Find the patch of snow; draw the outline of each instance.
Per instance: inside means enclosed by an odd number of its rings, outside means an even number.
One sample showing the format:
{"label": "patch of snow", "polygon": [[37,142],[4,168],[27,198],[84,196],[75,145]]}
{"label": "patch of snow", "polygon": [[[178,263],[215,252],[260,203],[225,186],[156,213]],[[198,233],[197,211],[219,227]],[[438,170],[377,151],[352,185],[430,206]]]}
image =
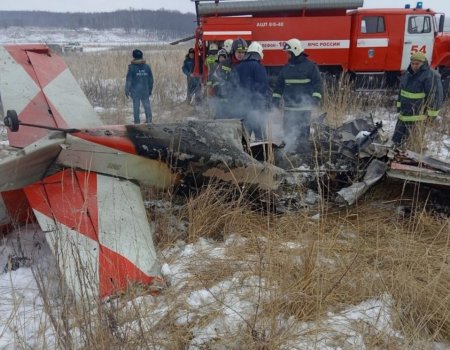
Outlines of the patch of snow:
{"label": "patch of snow", "polygon": [[0,44],[44,43],[49,44],[63,45],[69,42],[75,41],[80,43],[84,51],[100,50],[99,47],[112,47],[120,45],[154,45],[167,44],[167,42],[159,40],[157,31],[147,31],[141,30],[129,32],[119,28],[107,30],[95,30],[91,29],[75,30],[60,28],[17,27],[9,27],[7,28],[0,28]]}
{"label": "patch of snow", "polygon": [[[146,312],[137,320],[132,319],[125,323],[118,325],[115,331],[119,336],[133,329],[150,329],[166,318],[175,307],[174,322],[180,326],[189,326],[192,335],[188,349],[200,349],[210,346],[212,342],[238,332],[244,327],[248,327],[248,320],[256,319],[261,311],[260,304],[270,301],[271,293],[266,281],[260,277],[238,272],[205,288],[185,288],[193,277],[192,263],[201,263],[203,258],[223,261],[225,248],[247,243],[247,239],[232,234],[225,242],[217,242],[207,239],[201,239],[191,244],[180,241],[162,252],[165,262],[162,266],[163,275],[171,282],[171,288],[175,288],[177,301],[166,299],[164,293],[158,297],[142,296],[122,305],[119,300],[112,299],[110,303],[113,311],[120,307],[131,312],[140,306]],[[45,241],[43,232],[36,226],[32,225],[25,229],[12,232],[0,245],[0,264],[5,265],[9,256],[16,254],[32,257],[32,267],[23,267],[0,275],[0,291],[2,295],[2,302],[0,308],[0,348],[7,350],[23,346],[31,348],[54,348],[56,335],[51,325],[33,273],[38,265],[45,266],[47,275],[57,276],[56,265],[50,250]],[[276,332],[282,332],[288,335],[284,347],[290,349],[316,349],[320,350],[343,349],[367,349],[365,339],[368,334],[375,335],[380,341],[392,339],[402,340],[402,335],[392,328],[391,306],[393,301],[390,295],[382,295],[334,313],[330,312],[325,318],[312,322],[301,322],[293,317],[278,315],[276,319]],[[82,344],[82,331],[74,327],[70,332],[76,344]],[[48,283],[48,291],[54,294],[57,290],[56,283]],[[286,241],[285,247],[294,249],[299,247]],[[435,343],[435,349],[445,349],[443,344]],[[207,323],[199,322],[205,317],[212,317]],[[264,324],[256,324],[257,329],[264,329]],[[164,331],[162,333],[154,336],[164,337]]]}
{"label": "patch of snow", "polygon": [[311,220],[317,221],[319,220],[321,216],[320,213],[318,213],[310,217]]}
{"label": "patch of snow", "polygon": [[[53,276],[52,278],[58,276],[55,260],[45,240],[45,235],[37,225],[32,225],[27,228],[18,229],[11,233],[0,243],[0,293],[2,297],[0,308],[0,348],[5,350],[23,347],[34,348],[52,348],[55,344],[55,334],[45,307],[45,303],[40,294],[35,275],[40,272],[46,277]],[[11,259],[15,257],[31,259],[31,267],[22,267],[12,271],[1,272],[5,268],[11,267]],[[42,281],[50,291],[50,296],[56,296],[57,282],[49,277],[48,281]]]}

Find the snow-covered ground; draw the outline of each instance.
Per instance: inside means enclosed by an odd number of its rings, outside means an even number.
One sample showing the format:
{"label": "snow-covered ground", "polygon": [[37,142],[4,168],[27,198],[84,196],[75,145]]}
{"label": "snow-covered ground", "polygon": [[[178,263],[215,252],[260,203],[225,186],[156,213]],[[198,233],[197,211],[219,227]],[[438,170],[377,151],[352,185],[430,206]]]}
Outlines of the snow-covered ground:
{"label": "snow-covered ground", "polygon": [[[256,275],[251,277],[237,274],[210,287],[193,291],[185,287],[194,276],[195,271],[189,270],[193,259],[214,259],[219,262],[225,259],[225,249],[233,245],[237,249],[245,242],[244,238],[233,235],[221,243],[203,239],[194,244],[180,243],[160,253],[165,262],[162,269],[164,275],[178,295],[176,305],[183,305],[177,312],[177,323],[180,327],[206,314],[215,312],[216,317],[205,326],[199,326],[194,329],[189,349],[201,349],[203,345],[215,339],[220,339],[224,332],[246,326],[243,319],[258,312],[260,286],[261,282]],[[28,257],[20,262],[20,268],[0,274],[0,292],[2,296],[0,304],[0,349],[30,348],[35,349],[53,348],[57,334],[51,323],[36,280],[36,273],[44,271],[48,277],[47,293],[55,298],[51,303],[58,304],[58,283],[53,277],[58,276],[55,261],[39,227],[33,225],[10,233],[0,245],[0,268],[8,267],[8,257]],[[336,349],[336,339],[348,349],[366,349],[363,339],[363,331],[369,327],[373,332],[380,332],[389,337],[402,337],[392,328],[391,301],[389,294],[376,299],[370,299],[357,305],[351,306],[338,313],[329,313],[327,318],[319,322],[299,322],[293,317],[279,318],[277,322],[281,331],[289,330],[290,338],[286,349]],[[158,297],[145,296],[141,297],[141,302],[151,306],[142,322],[150,322],[145,327],[156,324],[166,316],[173,308],[162,294]],[[133,320],[121,326],[124,330],[133,326]]]}
{"label": "snow-covered ground", "polygon": [[95,30],[87,28],[75,30],[56,28],[41,28],[27,27],[23,28],[17,27],[0,28],[0,44],[13,43],[41,43],[63,45],[70,42],[79,42],[83,47],[83,49],[89,49],[89,47],[123,45],[137,45],[144,44],[148,45],[166,43],[167,41],[161,41],[157,33],[142,31],[134,31],[128,32],[123,29],[116,29],[105,31]]}
{"label": "snow-covered ground", "polygon": [[[237,339],[227,339],[221,348],[220,339],[248,326],[245,322],[261,311],[261,303],[270,299],[270,289],[261,287],[266,283],[259,276],[236,272],[228,278],[203,288],[193,289],[189,287],[199,271],[191,269],[195,264],[202,265],[204,261],[222,263],[227,259],[226,249],[239,249],[248,242],[246,238],[232,234],[222,242],[204,239],[190,245],[180,241],[161,252],[162,270],[164,276],[170,285],[172,298],[168,298],[163,294],[159,296],[141,296],[130,302],[122,303],[113,301],[109,303],[112,312],[142,307],[139,320],[132,319],[119,324],[115,330],[115,334],[129,334],[143,329],[151,333],[155,326],[169,316],[174,318],[177,327],[192,329],[188,349],[211,349],[207,344],[217,344],[213,349],[241,349]],[[0,349],[52,349],[55,345],[57,333],[49,315],[63,303],[58,296],[59,286],[56,278],[58,274],[56,263],[44,238],[44,234],[36,224],[10,233],[0,244],[0,268],[13,266],[12,261],[16,264],[14,270],[0,273]],[[362,350],[367,349],[388,349],[394,341],[401,345],[404,335],[392,327],[396,311],[391,295],[385,294],[347,307],[338,312],[329,312],[323,319],[301,323],[296,317],[279,315],[275,321],[275,334],[284,334],[283,349],[295,350],[312,349],[323,350],[346,349]],[[74,348],[81,348],[83,343],[77,326],[69,330],[75,343]],[[378,338],[377,347],[367,347],[367,334]],[[436,342],[426,349],[442,350],[449,349],[448,345]],[[295,249],[299,243],[285,241],[284,250]],[[39,284],[35,281],[45,282],[46,300],[42,298]],[[154,339],[169,337],[162,328]],[[210,316],[208,322],[198,322],[206,315]],[[165,204],[155,202],[151,204],[164,208]],[[11,260],[11,257],[27,257],[21,260]],[[35,277],[44,271],[45,277]],[[183,230],[187,228],[179,225],[178,229]],[[233,261],[232,264],[246,263]]]}

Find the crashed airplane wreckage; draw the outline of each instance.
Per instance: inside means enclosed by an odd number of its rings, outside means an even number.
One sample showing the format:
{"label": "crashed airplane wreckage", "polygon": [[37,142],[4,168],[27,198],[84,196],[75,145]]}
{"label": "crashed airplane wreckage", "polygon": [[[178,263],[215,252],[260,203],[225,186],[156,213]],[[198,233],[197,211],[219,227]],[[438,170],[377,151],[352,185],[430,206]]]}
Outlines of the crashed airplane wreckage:
{"label": "crashed airplane wreckage", "polygon": [[336,195],[335,199],[338,204],[352,205],[371,187],[385,176],[410,182],[450,189],[450,164],[430,156],[421,155],[411,151],[399,149],[381,142],[379,132],[382,127],[382,122],[374,123],[372,117],[368,117],[355,119],[343,124],[334,130],[319,123],[315,125],[316,131],[319,135],[319,143],[331,145],[329,159],[331,159],[331,170],[338,174],[345,174],[348,178],[336,190]]}
{"label": "crashed airplane wreckage", "polygon": [[[15,223],[28,222],[32,216],[39,223],[54,254],[67,285],[78,299],[87,296],[109,297],[135,284],[146,286],[149,291],[157,292],[164,286],[153,242],[153,230],[147,218],[139,184],[164,189],[180,186],[199,186],[213,179],[268,191],[277,191],[303,180],[292,166],[283,166],[285,155],[282,147],[274,147],[275,165],[259,160],[266,150],[274,145],[269,143],[249,145],[245,131],[239,120],[209,121],[191,121],[183,123],[104,126],[62,59],[43,45],[0,46],[0,92],[10,145],[0,161],[0,225],[4,229]],[[445,163],[407,153],[407,157],[421,164],[418,176],[414,168],[401,169],[399,158],[406,155],[381,146],[375,147],[378,127],[359,118],[336,129],[320,126],[316,131],[324,143],[332,141],[333,159],[332,166],[319,171],[320,176],[327,176],[330,172],[346,174],[345,185],[337,189],[337,198],[350,205],[386,173],[390,176],[416,181],[425,179],[420,176],[425,165],[433,167],[427,178],[429,183],[450,184],[450,171]],[[370,130],[362,138],[360,130]],[[367,161],[358,161],[368,154]]]}
{"label": "crashed airplane wreckage", "polygon": [[243,148],[243,129],[240,121],[210,122],[195,122],[167,124],[104,126],[73,77],[63,60],[43,45],[11,46],[0,47],[0,91],[10,147],[0,161],[0,223],[3,227],[28,220],[31,215],[38,221],[55,256],[67,284],[78,299],[87,296],[107,297],[127,289],[130,284],[144,285],[156,292],[164,286],[153,242],[153,230],[147,218],[139,184],[165,189],[189,181],[199,184],[211,178],[242,184],[252,184],[265,189],[275,188],[282,169],[255,160]]}

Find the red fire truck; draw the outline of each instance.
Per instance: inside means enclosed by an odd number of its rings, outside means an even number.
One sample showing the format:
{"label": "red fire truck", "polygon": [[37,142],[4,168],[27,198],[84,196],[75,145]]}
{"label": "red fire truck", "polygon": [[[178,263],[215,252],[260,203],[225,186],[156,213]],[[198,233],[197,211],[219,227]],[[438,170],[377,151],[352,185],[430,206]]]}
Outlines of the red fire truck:
{"label": "red fire truck", "polygon": [[[348,72],[359,81],[374,88],[389,85],[395,85],[401,72],[407,68],[411,52],[418,51],[425,53],[431,66],[439,71],[446,86],[450,78],[450,33],[444,34],[444,15],[424,8],[420,1],[414,9],[408,5],[398,9],[363,9],[363,0],[303,0],[219,1],[195,1],[198,24],[195,34],[197,55],[196,72],[200,72],[200,63],[206,56],[209,43],[215,42],[221,45],[224,40],[240,37],[249,41],[259,41],[265,49],[263,63],[271,74],[276,74],[287,61],[287,56],[282,50],[284,42],[291,38],[301,39],[306,52],[319,66],[322,71],[334,73]],[[207,74],[203,68],[203,77]]]}

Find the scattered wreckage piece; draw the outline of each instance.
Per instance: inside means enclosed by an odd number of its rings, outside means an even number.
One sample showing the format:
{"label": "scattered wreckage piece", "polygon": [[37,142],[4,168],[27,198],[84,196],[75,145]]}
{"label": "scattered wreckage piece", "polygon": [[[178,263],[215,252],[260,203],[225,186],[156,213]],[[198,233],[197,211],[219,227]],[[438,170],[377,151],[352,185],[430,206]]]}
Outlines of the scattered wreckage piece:
{"label": "scattered wreckage piece", "polygon": [[348,187],[343,188],[337,192],[338,196],[337,201],[341,201],[348,205],[353,205],[357,200],[359,198],[366,193],[368,189],[377,183],[385,174],[388,167],[387,163],[376,159],[373,159],[367,168],[362,181],[355,182]]}
{"label": "scattered wreckage piece", "polygon": [[380,142],[379,132],[383,126],[382,122],[374,123],[371,115],[367,117],[357,118],[347,122],[334,129],[327,128],[328,142],[331,142],[332,148],[331,154],[332,158],[331,162],[341,166],[336,169],[342,169],[345,176],[334,175],[335,178],[339,178],[341,181],[340,187],[336,188],[336,195],[335,199],[338,204],[352,205],[386,174],[387,164],[385,160],[379,160],[375,157],[386,157],[386,148],[380,152],[374,145],[376,142]]}
{"label": "scattered wreckage piece", "polygon": [[437,185],[441,186],[450,187],[450,174],[441,172],[441,171],[424,168],[422,167],[409,165],[395,162],[392,162],[388,171],[387,172],[387,176],[407,181],[420,183],[432,185]]}
{"label": "scattered wreckage piece", "polygon": [[[242,124],[239,120],[222,120],[220,121],[191,121],[180,123],[113,126],[83,130],[68,136],[65,149],[60,154],[57,163],[65,166],[86,168],[88,165],[92,170],[137,181],[141,184],[163,188],[178,185],[198,187],[207,182],[212,178],[238,184],[254,185],[262,189],[272,189],[277,187],[279,180],[284,171],[269,164],[259,162],[244,150],[244,132]],[[115,148],[122,151],[107,154],[105,147]],[[155,177],[155,171],[153,167],[157,168],[160,173]]]}
{"label": "scattered wreckage piece", "polygon": [[[356,190],[356,184],[345,193],[354,193],[358,198],[368,189],[367,185],[373,183],[384,175],[386,169],[381,166],[381,161],[370,166],[372,159],[366,152],[371,152],[374,140],[379,140],[378,133],[383,123],[373,123],[372,118],[358,118],[343,124],[335,129],[323,124],[326,114],[322,114],[312,126],[313,132],[314,146],[307,149],[314,150],[310,153],[296,152],[285,149],[285,142],[255,142],[250,145],[252,156],[261,161],[268,160],[286,171],[280,176],[281,180],[274,194],[273,200],[276,212],[284,212],[306,208],[317,203],[318,195],[313,195],[314,191],[319,192],[332,199],[343,200],[338,191],[360,181],[367,182],[363,189]],[[367,172],[367,167],[371,168],[366,178],[362,180]],[[322,189],[318,190],[319,185]]]}
{"label": "scattered wreckage piece", "polygon": [[349,179],[352,183],[348,186],[337,190],[337,202],[352,205],[371,187],[385,176],[424,184],[450,187],[450,164],[430,156],[421,155],[409,150],[402,150],[382,144],[377,134],[382,127],[382,123],[373,123],[372,118],[355,119],[335,129],[327,129],[327,136],[335,146],[334,162],[339,164],[343,160],[351,170],[352,166],[355,171],[347,172],[355,176]]}
{"label": "scattered wreckage piece", "polygon": [[372,187],[385,176],[430,185],[437,185],[450,188],[450,164],[430,156],[421,155],[408,150],[401,150],[389,145],[383,144],[379,132],[383,126],[381,122],[374,123],[371,116],[354,119],[335,128],[325,125],[322,117],[319,122],[313,125],[317,154],[315,158],[319,163],[314,165],[315,169],[296,168],[291,166],[296,161],[299,166],[306,158],[298,155],[292,155],[293,162],[281,161],[280,154],[284,151],[278,146],[274,147],[275,158],[275,164],[283,168],[291,175],[297,172],[303,176],[296,176],[295,181],[290,180],[291,185],[279,187],[285,198],[280,198],[280,203],[288,199],[291,204],[295,203],[294,208],[302,208],[302,199],[284,190],[289,187],[294,188],[301,184],[312,189],[319,183],[324,184],[331,193],[331,198],[338,204],[352,205]]}
{"label": "scattered wreckage piece", "polygon": [[393,161],[401,162],[407,164],[416,164],[421,166],[425,168],[435,169],[450,174],[450,164],[433,157],[420,154],[412,151],[406,150],[399,150],[395,156]]}
{"label": "scattered wreckage piece", "polygon": [[405,151],[398,151],[393,158],[390,164],[389,170],[387,172],[387,176],[403,180],[425,184],[442,186],[446,188],[450,188],[450,164],[430,156],[426,156],[407,150]]}
{"label": "scattered wreckage piece", "polygon": [[363,117],[359,117],[344,123],[336,128],[329,127],[323,123],[326,114],[319,117],[319,121],[313,124],[314,133],[317,137],[318,146],[326,150],[330,150],[331,154],[326,154],[326,156],[332,155],[332,158],[346,157],[348,161],[356,161],[361,158],[369,157],[373,156],[372,144],[380,142],[379,132],[383,126],[382,122],[378,122],[374,123],[372,116]]}

